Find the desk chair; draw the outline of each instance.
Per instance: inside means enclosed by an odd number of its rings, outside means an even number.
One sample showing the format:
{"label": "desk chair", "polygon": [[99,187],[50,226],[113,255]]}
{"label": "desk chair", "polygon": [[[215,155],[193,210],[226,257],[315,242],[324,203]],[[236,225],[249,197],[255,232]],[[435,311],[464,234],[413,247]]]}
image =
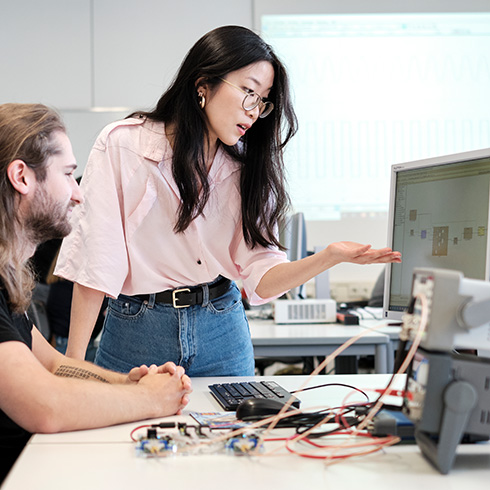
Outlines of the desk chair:
{"label": "desk chair", "polygon": [[[289,375],[293,374],[304,375],[308,375],[315,369],[314,357],[300,357],[296,358],[286,357],[280,358],[255,358],[255,367],[258,372],[258,375],[263,376],[265,375],[265,369],[276,363],[281,363],[292,367],[289,369],[284,367],[284,372],[277,371],[274,375],[282,375],[280,374]],[[300,371],[292,369],[296,364],[302,364],[302,367]],[[324,360],[324,357],[317,357],[319,364]],[[320,372],[320,374],[327,374],[325,369]]]}
{"label": "desk chair", "polygon": [[36,294],[36,290],[41,286],[47,286],[43,284],[38,284],[35,289],[31,302],[27,311],[28,316],[38,329],[45,338],[50,341],[51,336],[51,332],[49,324],[48,317],[46,311],[46,302],[41,298],[39,294]]}

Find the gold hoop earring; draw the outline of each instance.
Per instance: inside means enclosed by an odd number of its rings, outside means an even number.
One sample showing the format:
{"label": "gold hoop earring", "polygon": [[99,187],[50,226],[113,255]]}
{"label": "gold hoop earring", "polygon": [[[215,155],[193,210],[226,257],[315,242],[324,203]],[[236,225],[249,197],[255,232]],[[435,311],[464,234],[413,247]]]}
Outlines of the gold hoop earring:
{"label": "gold hoop earring", "polygon": [[203,92],[199,92],[198,95],[200,109],[204,109],[206,102],[205,96],[204,96]]}

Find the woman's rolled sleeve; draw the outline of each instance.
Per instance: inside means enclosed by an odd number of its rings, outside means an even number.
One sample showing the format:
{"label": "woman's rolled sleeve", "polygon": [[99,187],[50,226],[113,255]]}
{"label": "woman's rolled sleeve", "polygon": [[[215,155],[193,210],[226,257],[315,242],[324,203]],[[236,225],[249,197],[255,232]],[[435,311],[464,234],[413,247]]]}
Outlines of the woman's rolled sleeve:
{"label": "woman's rolled sleeve", "polygon": [[271,248],[255,247],[252,251],[242,242],[237,251],[236,261],[241,269],[240,274],[245,292],[251,305],[259,305],[264,304],[278,297],[287,292],[287,289],[272,297],[266,298],[262,298],[255,292],[264,274],[277,265],[288,261],[286,254],[278,249]]}

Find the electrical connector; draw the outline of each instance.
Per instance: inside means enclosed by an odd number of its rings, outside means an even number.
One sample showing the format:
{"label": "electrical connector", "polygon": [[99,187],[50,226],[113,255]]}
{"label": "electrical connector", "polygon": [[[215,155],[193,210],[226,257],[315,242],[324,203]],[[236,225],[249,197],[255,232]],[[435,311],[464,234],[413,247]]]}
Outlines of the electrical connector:
{"label": "electrical connector", "polygon": [[341,323],[345,325],[359,325],[359,316],[356,315],[351,313],[338,312],[336,315],[337,321],[337,322]]}
{"label": "electrical connector", "polygon": [[225,444],[225,448],[228,453],[238,456],[248,455],[256,451],[263,452],[263,447],[258,436],[252,433],[253,434],[241,434],[240,436],[232,437],[227,440]]}
{"label": "electrical connector", "polygon": [[388,435],[392,435],[400,437],[403,441],[414,441],[415,439],[414,433],[415,429],[414,424],[405,416],[403,412],[399,411],[381,410],[372,420],[368,427],[370,434],[377,437],[384,437]]}

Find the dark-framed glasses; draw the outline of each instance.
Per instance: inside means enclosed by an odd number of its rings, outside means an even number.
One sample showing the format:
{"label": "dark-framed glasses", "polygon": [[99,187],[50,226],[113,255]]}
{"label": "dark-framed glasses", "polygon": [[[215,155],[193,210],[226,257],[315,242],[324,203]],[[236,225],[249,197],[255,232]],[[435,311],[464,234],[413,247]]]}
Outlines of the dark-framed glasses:
{"label": "dark-framed glasses", "polygon": [[252,91],[248,93],[236,85],[220,77],[220,80],[237,89],[245,95],[242,104],[243,110],[250,111],[259,106],[259,118],[264,118],[270,114],[274,108],[274,106],[272,102],[264,100],[258,93]]}

